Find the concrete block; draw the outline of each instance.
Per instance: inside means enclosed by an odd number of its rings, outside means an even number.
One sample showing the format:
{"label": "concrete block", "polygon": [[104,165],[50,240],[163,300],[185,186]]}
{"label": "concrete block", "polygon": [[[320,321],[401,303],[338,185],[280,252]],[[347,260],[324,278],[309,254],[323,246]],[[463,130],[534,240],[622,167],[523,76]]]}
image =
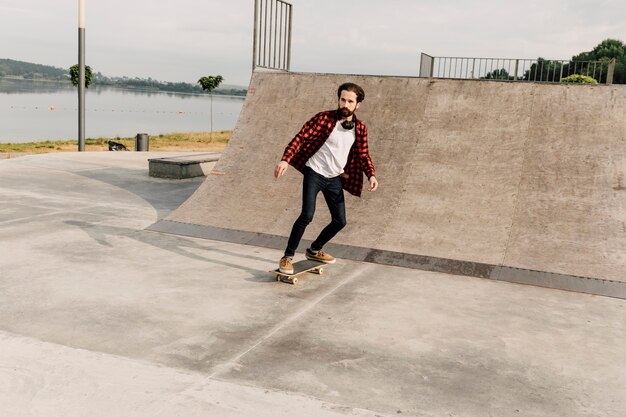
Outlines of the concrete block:
{"label": "concrete block", "polygon": [[155,177],[177,179],[191,178],[201,176],[206,176],[212,169],[216,161],[218,161],[221,155],[220,153],[201,153],[199,154],[193,154],[171,157],[149,159],[149,175]]}

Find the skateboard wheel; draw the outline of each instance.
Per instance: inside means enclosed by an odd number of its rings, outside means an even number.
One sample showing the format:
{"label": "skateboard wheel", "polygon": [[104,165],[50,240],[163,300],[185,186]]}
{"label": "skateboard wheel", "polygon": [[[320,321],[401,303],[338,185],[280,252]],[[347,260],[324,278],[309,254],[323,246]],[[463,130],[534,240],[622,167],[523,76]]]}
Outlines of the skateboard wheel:
{"label": "skateboard wheel", "polygon": [[323,268],[319,268],[318,272],[320,275],[324,273],[324,269]]}

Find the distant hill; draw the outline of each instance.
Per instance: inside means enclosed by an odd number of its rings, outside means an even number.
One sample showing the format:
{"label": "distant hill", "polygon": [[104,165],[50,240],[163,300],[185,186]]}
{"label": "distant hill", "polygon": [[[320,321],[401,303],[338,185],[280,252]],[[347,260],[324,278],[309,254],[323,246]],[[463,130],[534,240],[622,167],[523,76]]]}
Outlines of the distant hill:
{"label": "distant hill", "polygon": [[26,79],[69,80],[68,70],[56,67],[19,61],[8,59],[0,59],[0,77],[10,76],[19,77]]}
{"label": "distant hill", "polygon": [[[109,86],[121,88],[134,89],[149,91],[179,92],[182,93],[197,93],[202,94],[203,90],[199,84],[195,84],[179,82],[158,81],[151,78],[145,79],[134,77],[108,77],[98,72],[94,74],[92,85]],[[0,58],[0,77],[14,77],[26,79],[64,81],[70,83],[69,70],[51,66],[7,59]],[[247,92],[246,88],[238,86],[224,84],[213,91],[213,94],[220,95],[224,95],[245,96]]]}

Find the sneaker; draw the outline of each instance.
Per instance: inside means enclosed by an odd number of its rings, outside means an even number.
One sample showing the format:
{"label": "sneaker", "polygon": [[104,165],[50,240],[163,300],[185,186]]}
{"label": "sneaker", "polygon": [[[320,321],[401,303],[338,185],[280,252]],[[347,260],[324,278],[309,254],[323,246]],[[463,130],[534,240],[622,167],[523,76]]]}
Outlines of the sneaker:
{"label": "sneaker", "polygon": [[330,264],[335,263],[335,258],[322,250],[315,252],[308,248],[306,251],[306,258],[310,260],[318,261]]}
{"label": "sneaker", "polygon": [[288,274],[293,274],[294,272],[293,266],[292,263],[292,258],[284,257],[280,260],[279,266],[279,270],[281,273]]}

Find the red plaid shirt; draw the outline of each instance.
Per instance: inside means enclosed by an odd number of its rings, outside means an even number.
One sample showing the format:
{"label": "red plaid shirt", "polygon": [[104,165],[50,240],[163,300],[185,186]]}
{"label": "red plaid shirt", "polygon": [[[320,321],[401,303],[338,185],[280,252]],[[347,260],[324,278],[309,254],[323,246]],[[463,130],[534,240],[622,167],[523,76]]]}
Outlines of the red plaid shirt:
{"label": "red plaid shirt", "polygon": [[[329,137],[338,121],[336,110],[331,110],[318,113],[303,125],[300,131],[286,147],[282,159],[301,172],[304,171],[306,162],[318,151]],[[350,150],[347,163],[344,169],[344,173],[343,188],[351,194],[360,197],[363,186],[363,173],[369,178],[375,175],[375,169],[369,154],[367,139],[368,130],[365,124],[354,116],[353,117],[356,122],[355,131],[355,141]]]}

